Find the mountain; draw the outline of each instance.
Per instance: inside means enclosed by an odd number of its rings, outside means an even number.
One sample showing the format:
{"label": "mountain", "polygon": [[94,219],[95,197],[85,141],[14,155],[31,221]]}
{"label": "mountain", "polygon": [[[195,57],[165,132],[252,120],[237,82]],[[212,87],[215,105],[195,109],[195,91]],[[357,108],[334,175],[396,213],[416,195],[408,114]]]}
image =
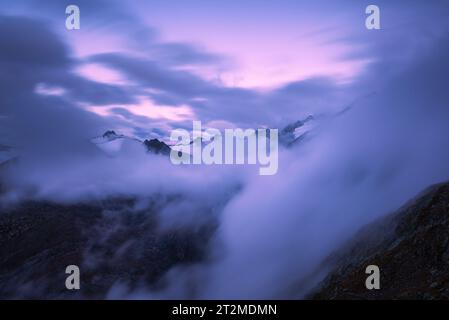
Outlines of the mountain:
{"label": "mountain", "polygon": [[[329,274],[309,297],[313,299],[449,299],[449,182],[433,185],[397,211],[362,228],[353,239],[323,262],[321,270],[331,269]],[[367,265],[377,265],[380,269],[380,290],[366,290],[365,281],[368,276],[365,272]]]}
{"label": "mountain", "polygon": [[315,118],[310,114],[308,117],[302,120],[299,120],[288,125],[281,130],[279,134],[279,140],[281,144],[287,147],[290,147],[302,141],[315,126]]}
{"label": "mountain", "polygon": [[169,155],[170,155],[171,149],[168,145],[164,143],[164,142],[157,139],[152,139],[150,140],[145,140],[143,143],[146,147],[148,151],[156,154]]}

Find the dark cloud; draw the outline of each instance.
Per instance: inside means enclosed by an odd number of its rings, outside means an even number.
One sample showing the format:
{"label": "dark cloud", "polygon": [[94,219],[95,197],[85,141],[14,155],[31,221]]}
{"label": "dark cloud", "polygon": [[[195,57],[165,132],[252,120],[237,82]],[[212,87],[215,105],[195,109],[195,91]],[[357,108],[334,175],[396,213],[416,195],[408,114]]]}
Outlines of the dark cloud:
{"label": "dark cloud", "polygon": [[134,97],[134,92],[131,87],[127,87],[97,82],[79,76],[69,70],[66,72],[49,72],[43,75],[42,81],[51,85],[60,86],[66,89],[68,98],[72,101],[84,102],[93,105],[129,104],[134,103],[138,100]]}
{"label": "dark cloud", "polygon": [[[97,13],[96,21],[98,30],[119,30],[128,34],[127,39],[130,47],[143,54],[139,58],[118,52],[94,55],[79,63],[98,63],[120,72],[136,84],[135,86],[124,86],[97,83],[68,72],[46,71],[39,74],[40,81],[55,86],[59,86],[66,89],[66,95],[72,102],[76,101],[96,105],[123,105],[136,102],[136,96],[147,95],[158,105],[182,106],[190,106],[198,118],[206,122],[217,120],[224,120],[242,127],[254,127],[262,125],[282,126],[289,122],[303,117],[313,111],[332,109],[349,102],[349,98],[342,98],[337,92],[336,86],[328,79],[315,79],[295,82],[268,93],[262,93],[256,90],[228,87],[219,82],[206,80],[191,72],[178,67],[197,65],[212,65],[217,68],[225,68],[231,63],[229,59],[208,52],[196,45],[172,42],[161,42],[155,29],[145,25],[133,16],[130,9],[124,9],[114,1],[110,3],[100,1],[95,3],[87,2],[78,3],[83,9],[83,23],[92,24],[92,13]],[[42,2],[41,11],[48,12],[47,16],[55,17],[63,5],[53,1]],[[41,3],[33,2],[36,7]]]}
{"label": "dark cloud", "polygon": [[90,62],[101,63],[126,74],[132,79],[137,81],[143,88],[147,88],[161,90],[170,94],[175,97],[179,97],[185,99],[194,98],[208,93],[217,89],[213,85],[186,71],[174,70],[167,66],[155,61],[131,57],[120,54],[99,54],[91,57]]}
{"label": "dark cloud", "polygon": [[149,47],[150,53],[160,60],[164,61],[172,65],[177,66],[189,66],[197,64],[202,65],[216,64],[218,65],[223,64],[224,58],[219,55],[210,53],[203,49],[196,47],[195,45],[183,43],[168,42],[166,43],[157,43]]}

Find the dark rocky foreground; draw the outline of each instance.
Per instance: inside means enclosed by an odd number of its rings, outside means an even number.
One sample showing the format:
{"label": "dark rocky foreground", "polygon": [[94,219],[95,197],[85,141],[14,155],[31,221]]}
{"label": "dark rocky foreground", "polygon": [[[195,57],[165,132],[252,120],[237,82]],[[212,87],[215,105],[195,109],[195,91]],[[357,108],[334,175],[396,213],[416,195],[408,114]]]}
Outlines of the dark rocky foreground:
{"label": "dark rocky foreground", "polygon": [[[331,256],[323,263],[322,268],[327,269],[330,265],[332,270],[325,280],[312,293],[310,298],[315,299],[449,299],[449,183],[434,185],[396,212],[365,227],[342,249]],[[380,290],[368,290],[365,286],[365,280],[369,275],[364,272],[368,265],[377,265],[380,269]]]}
{"label": "dark rocky foreground", "polygon": [[[150,202],[142,209],[136,209],[135,199],[112,199],[114,200],[92,202],[84,204],[67,205],[38,201],[29,201],[14,207],[2,209],[0,213],[0,299],[25,298],[105,298],[112,285],[119,283],[130,289],[143,287],[156,289],[164,285],[161,280],[166,272],[173,266],[194,263],[205,258],[206,245],[215,228],[210,223],[194,230],[188,229],[165,230],[161,231],[158,227],[156,214],[164,204],[159,201]],[[81,273],[81,291],[70,291],[65,288],[65,267],[73,264],[79,266]]]}
{"label": "dark rocky foreground", "polygon": [[[56,299],[106,298],[111,289],[118,284],[130,290],[145,288],[155,290],[164,289],[164,275],[173,267],[202,262],[207,258],[207,245],[217,226],[212,219],[195,228],[182,228],[160,229],[158,214],[168,202],[177,201],[177,197],[153,197],[142,202],[132,198],[119,198],[75,204],[63,204],[41,201],[27,201],[13,207],[3,207],[0,211],[0,299],[27,298]],[[329,275],[309,294],[308,299],[449,299],[449,183],[434,185],[395,212],[364,227],[342,248],[327,258],[315,273]],[[73,264],[79,266],[81,271],[81,291],[70,291],[65,288],[65,267]],[[368,265],[379,265],[381,289],[377,290],[366,290],[365,281],[368,276],[364,271]],[[285,298],[294,298],[294,293],[290,292]]]}

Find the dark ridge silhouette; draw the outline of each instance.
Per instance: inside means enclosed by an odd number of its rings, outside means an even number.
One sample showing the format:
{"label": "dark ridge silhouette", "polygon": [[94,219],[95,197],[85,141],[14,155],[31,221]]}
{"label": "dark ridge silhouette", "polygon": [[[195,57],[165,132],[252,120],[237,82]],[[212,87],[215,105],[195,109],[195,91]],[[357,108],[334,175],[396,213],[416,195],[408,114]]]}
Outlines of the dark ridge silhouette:
{"label": "dark ridge silhouette", "polygon": [[[314,299],[449,299],[449,182],[432,186],[402,207],[398,211],[362,228],[355,237],[346,244],[343,248],[326,259],[322,265],[322,269],[330,268],[332,270],[326,278],[313,292],[310,297]],[[365,281],[368,276],[365,272],[367,265],[377,265],[380,269],[380,289],[368,290],[365,286]]]}
{"label": "dark ridge silhouette", "polygon": [[171,150],[171,149],[168,145],[161,141],[157,139],[152,139],[150,140],[145,140],[144,143],[148,151],[156,154],[169,155]]}

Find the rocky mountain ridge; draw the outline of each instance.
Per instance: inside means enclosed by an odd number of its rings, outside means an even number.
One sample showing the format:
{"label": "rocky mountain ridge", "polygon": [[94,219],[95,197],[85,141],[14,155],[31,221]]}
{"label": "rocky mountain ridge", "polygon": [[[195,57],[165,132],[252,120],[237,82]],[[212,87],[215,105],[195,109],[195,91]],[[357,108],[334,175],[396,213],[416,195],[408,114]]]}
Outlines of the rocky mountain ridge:
{"label": "rocky mountain ridge", "polygon": [[[320,267],[324,270],[331,269],[330,273],[314,291],[309,297],[313,299],[449,299],[449,182],[431,186],[397,211],[364,227],[342,248],[327,258]],[[377,290],[368,290],[365,286],[365,281],[368,276],[365,272],[367,265],[377,265],[380,270],[380,278],[381,288]]]}

